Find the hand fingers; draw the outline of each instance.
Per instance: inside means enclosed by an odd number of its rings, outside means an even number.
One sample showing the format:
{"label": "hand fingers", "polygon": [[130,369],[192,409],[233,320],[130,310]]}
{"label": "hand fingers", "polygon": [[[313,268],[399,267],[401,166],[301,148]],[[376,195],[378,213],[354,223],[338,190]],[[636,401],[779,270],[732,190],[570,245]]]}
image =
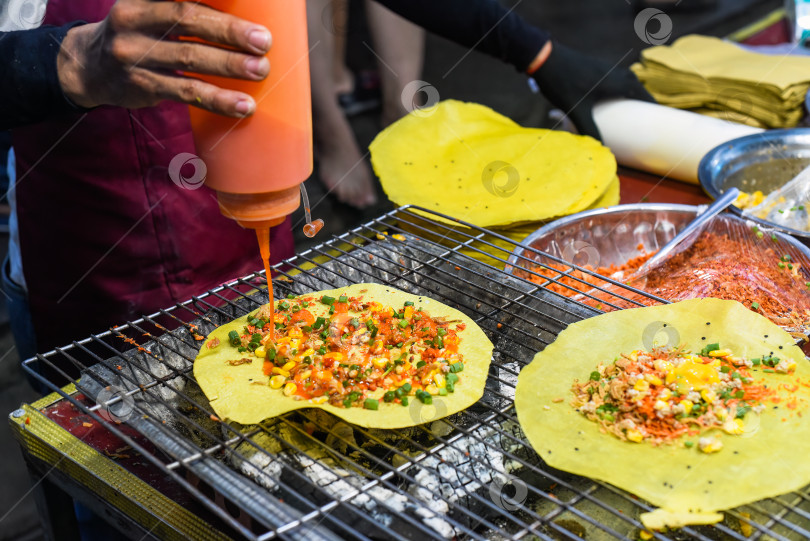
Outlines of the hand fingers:
{"label": "hand fingers", "polygon": [[232,117],[243,117],[251,115],[255,110],[256,104],[252,97],[244,93],[223,89],[195,78],[190,77],[157,73],[153,71],[139,68],[134,68],[131,73],[131,80],[146,93],[198,107],[214,113]]}
{"label": "hand fingers", "polygon": [[570,113],[570,118],[577,128],[580,134],[590,136],[600,141],[601,141],[601,136],[592,115],[592,108],[583,103]]}
{"label": "hand fingers", "polygon": [[191,41],[163,41],[155,42],[147,37],[143,36],[138,38],[131,38],[127,43],[127,49],[118,60],[140,67],[175,71],[175,70],[251,80],[263,80],[270,71],[269,60],[265,57],[243,54]]}
{"label": "hand fingers", "polygon": [[136,0],[116,3],[110,11],[110,21],[116,29],[135,30],[150,33],[158,37],[163,37],[168,35],[194,37],[210,42],[235,48],[249,53],[264,54],[269,50],[272,40],[270,32],[262,26],[216,10],[202,4],[190,1],[166,1],[150,2]]}

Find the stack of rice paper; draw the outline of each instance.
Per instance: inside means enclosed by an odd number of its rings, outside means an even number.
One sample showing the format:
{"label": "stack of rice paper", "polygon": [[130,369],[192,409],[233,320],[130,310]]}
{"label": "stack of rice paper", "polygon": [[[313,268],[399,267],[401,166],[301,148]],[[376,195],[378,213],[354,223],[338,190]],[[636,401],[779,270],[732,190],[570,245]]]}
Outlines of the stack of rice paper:
{"label": "stack of rice paper", "polygon": [[[616,205],[619,200],[619,184],[615,156],[594,138],[557,131],[522,127],[513,121],[482,105],[446,100],[430,108],[417,110],[381,132],[370,146],[372,164],[388,197],[397,205],[417,205],[483,228],[490,228],[518,243],[549,220],[589,209]],[[501,247],[488,250],[495,259],[474,251],[469,255],[501,268],[514,246],[506,241],[496,240],[495,244]],[[474,229],[455,225],[461,235],[478,234]]]}
{"label": "stack of rice paper", "polygon": [[803,104],[810,85],[810,58],[803,56],[774,56],[747,51],[732,43],[708,36],[690,35],[679,39],[670,46],[651,47],[642,52],[641,63],[634,65],[633,70],[648,90],[660,104],[689,110],[727,120],[764,128],[784,128],[795,127],[805,115]]}

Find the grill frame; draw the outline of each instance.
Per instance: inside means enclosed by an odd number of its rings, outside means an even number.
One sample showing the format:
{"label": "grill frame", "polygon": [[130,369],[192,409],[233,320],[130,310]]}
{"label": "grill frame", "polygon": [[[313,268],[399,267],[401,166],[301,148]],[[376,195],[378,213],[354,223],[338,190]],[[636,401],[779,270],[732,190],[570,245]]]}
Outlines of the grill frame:
{"label": "grill frame", "polygon": [[[307,453],[294,442],[283,440],[279,432],[286,429],[317,448],[326,444],[301,428],[294,412],[245,430],[221,423],[218,435],[196,415],[183,412],[160,394],[166,388],[207,415],[214,411],[182,389],[171,387],[176,379],[196,387],[190,370],[194,360],[182,351],[197,348],[204,343],[194,338],[195,328],[187,319],[214,324],[212,318],[230,319],[261,306],[260,297],[245,294],[263,272],[218,287],[172,307],[25,361],[24,369],[118,436],[193,495],[237,533],[247,539],[333,539],[339,537],[374,539],[375,528],[351,500],[370,496],[377,487],[392,491],[417,506],[425,503],[401,488],[404,480],[418,487],[417,475],[429,469],[423,465],[443,453],[465,453],[459,446],[474,441],[489,449],[494,446],[480,432],[487,431],[519,450],[496,449],[501,456],[521,464],[523,472],[556,485],[547,491],[506,472],[505,477],[517,490],[524,485],[528,496],[521,501],[492,497],[493,475],[503,474],[477,455],[469,459],[490,474],[489,495],[480,485],[464,496],[487,515],[456,504],[450,497],[440,497],[455,513],[441,517],[465,539],[521,538],[531,534],[541,539],[579,539],[577,532],[565,527],[582,522],[603,538],[621,538],[643,527],[634,516],[652,507],[609,484],[551,471],[544,463],[531,463],[519,454],[520,449],[533,453],[527,441],[505,428],[518,425],[511,398],[488,387],[487,396],[504,405],[496,407],[484,402],[445,420],[453,432],[439,437],[422,424],[411,432],[401,430],[401,440],[422,453],[410,457],[368,429],[354,428],[364,439],[386,447],[406,462],[396,467],[357,445],[353,449],[384,473],[378,473],[342,452],[341,460],[364,474],[365,483],[339,498],[321,503],[303,498],[290,502],[300,490],[291,481],[313,484],[311,478],[282,463],[286,481],[278,481],[284,502],[234,468],[234,458],[250,463],[236,444],[252,447],[274,458],[255,441],[259,435],[270,437],[292,453]],[[553,279],[537,284],[511,277],[508,273],[472,259],[468,253],[486,255],[503,266],[518,245],[504,236],[423,208],[406,205],[300,254],[275,268],[282,278],[273,281],[280,295],[293,291],[298,279],[326,269],[334,261],[363,273],[364,255],[379,259],[373,265],[397,265],[404,257],[411,258],[404,273],[390,282],[405,280],[429,295],[420,280],[433,280],[463,296],[466,272],[482,282],[497,278],[510,295],[493,291],[501,306],[484,307],[485,299],[466,311],[496,343],[495,384],[515,387],[510,381],[531,358],[513,359],[500,344],[511,340],[509,332],[518,332],[528,345],[516,344],[518,350],[534,351],[532,340],[545,346],[570,322],[599,312],[546,289]],[[91,370],[84,358],[106,365],[134,360],[133,355],[147,355],[160,365],[159,352],[168,350],[185,359],[186,365],[145,382],[130,376],[124,392],[107,402],[107,409],[142,397],[167,408],[186,425],[216,443],[202,448],[180,432],[153,419],[134,414],[125,421],[161,449],[169,459],[149,451],[122,432],[101,405],[87,406],[61,389],[66,382],[95,393],[117,382]],[[810,531],[785,519],[790,513],[810,522],[810,490],[766,500],[778,510],[771,512],[759,505],[726,512],[731,518],[751,526],[753,533],[749,538],[724,523],[710,527],[684,528],[673,534],[653,534],[658,539],[757,539],[766,534],[776,539],[792,539],[773,528],[810,536]],[[188,472],[204,480],[253,518],[250,527],[187,480]],[[380,242],[397,249],[390,235],[406,234],[424,245],[415,249],[424,259],[396,251],[387,259],[369,248]],[[407,536],[390,529],[391,538],[441,537],[412,514],[388,511],[410,532]],[[526,314],[538,311],[538,305],[553,307],[570,321],[549,316],[541,325],[529,322]],[[503,314],[539,329],[539,336],[531,336],[521,328],[500,329]],[[56,365],[59,357],[92,378],[79,381]],[[151,352],[117,347],[110,338],[123,338]],[[593,272],[547,255],[547,259],[568,267],[564,274],[577,270],[593,276]],[[611,517],[611,525],[602,523],[592,515],[597,511]],[[603,498],[608,496],[634,512],[632,516]],[[46,366],[63,381],[39,374]],[[334,426],[318,431],[335,437]],[[452,305],[455,299],[445,296],[435,298]],[[345,277],[329,269],[338,283]],[[552,508],[541,514],[535,504]],[[572,494],[565,500],[557,495],[560,491]],[[745,512],[764,520],[747,519]],[[606,279],[626,291],[630,288]],[[415,243],[401,243],[410,250]],[[625,526],[620,532],[612,524]],[[118,375],[127,380],[126,370]],[[659,302],[655,297],[633,290]]]}

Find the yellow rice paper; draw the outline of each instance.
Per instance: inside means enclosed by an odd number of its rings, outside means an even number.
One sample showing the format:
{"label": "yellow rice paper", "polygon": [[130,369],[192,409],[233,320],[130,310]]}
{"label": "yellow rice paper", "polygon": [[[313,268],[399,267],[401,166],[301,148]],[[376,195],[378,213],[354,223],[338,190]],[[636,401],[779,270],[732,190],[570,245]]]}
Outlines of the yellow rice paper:
{"label": "yellow rice paper", "polygon": [[582,211],[597,201],[615,181],[617,169],[615,158],[609,150],[594,139],[565,132],[524,127],[482,105],[447,100],[427,109],[418,110],[393,124],[377,136],[370,146],[372,164],[388,197],[397,205],[415,204],[484,227],[505,226],[516,223],[545,220]]}
{"label": "yellow rice paper", "polygon": [[[810,403],[810,364],[789,333],[735,301],[707,298],[688,300],[668,305],[616,311],[571,324],[519,374],[515,402],[518,418],[532,446],[550,467],[608,482],[643,498],[660,509],[640,515],[644,526],[654,529],[722,521],[720,511],[802,488],[810,482],[810,423],[801,416]],[[628,442],[600,432],[598,424],[588,420],[570,405],[573,380],[585,381],[600,362],[609,363],[620,354],[650,347],[651,331],[664,330],[663,324],[676,331],[658,332],[659,346],[676,340],[693,352],[715,342],[748,359],[773,353],[783,359],[794,359],[798,366],[793,374],[754,372],[755,379],[762,379],[783,398],[776,410],[771,402],[760,414],[749,412],[744,419],[747,432],[739,436],[725,435],[720,431],[705,433],[721,438],[724,448],[713,455],[683,446],[680,441],[668,446]],[[798,384],[798,390],[790,393],[780,385]],[[786,408],[787,400],[796,401],[795,409]]]}
{"label": "yellow rice paper", "polygon": [[[307,408],[321,408],[353,424],[365,427],[388,429],[407,427],[433,421],[465,409],[479,400],[483,394],[493,347],[483,331],[464,313],[427,297],[409,294],[388,286],[367,283],[309,294],[303,296],[361,297],[366,301],[377,301],[385,306],[400,307],[409,300],[433,317],[443,317],[449,320],[459,320],[467,327],[457,335],[461,338],[459,350],[464,360],[464,370],[458,373],[459,379],[454,392],[443,396],[433,396],[433,405],[426,405],[412,396],[408,407],[393,403],[385,403],[382,399],[385,389],[368,393],[368,398],[380,399],[378,410],[368,410],[361,407],[341,408],[326,403],[317,405],[308,401],[285,396],[280,389],[271,389],[262,370],[264,358],[254,357],[251,363],[234,366],[227,364],[231,360],[251,357],[250,353],[240,353],[229,343],[228,334],[232,329],[241,333],[247,322],[258,310],[219,327],[207,336],[204,344],[216,337],[221,343],[211,350],[203,346],[195,361],[193,368],[194,376],[218,416],[225,421],[235,421],[242,424],[254,424],[296,409]],[[307,308],[316,317],[328,317],[329,306],[314,302]]]}

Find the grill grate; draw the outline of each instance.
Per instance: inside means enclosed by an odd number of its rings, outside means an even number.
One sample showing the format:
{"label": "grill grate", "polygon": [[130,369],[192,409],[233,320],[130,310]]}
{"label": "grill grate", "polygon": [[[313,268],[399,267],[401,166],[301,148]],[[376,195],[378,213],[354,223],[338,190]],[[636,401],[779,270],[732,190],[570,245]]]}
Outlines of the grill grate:
{"label": "grill grate", "polygon": [[[280,267],[275,286],[279,295],[304,293],[372,280],[414,293],[427,295],[466,312],[482,327],[496,346],[484,397],[471,408],[441,420],[441,401],[434,398],[434,410],[411,409],[425,423],[403,430],[377,430],[351,426],[318,409],[293,412],[251,427],[218,423],[190,371],[202,337],[221,324],[257,308],[268,300],[264,289],[257,289],[258,275],[235,281],[168,309],[24,362],[26,370],[95,418],[196,497],[239,536],[248,539],[478,539],[609,539],[637,537],[642,526],[637,517],[651,506],[615,487],[548,468],[530,447],[518,425],[512,401],[519,369],[569,324],[599,312],[547,289],[555,278],[536,285],[501,271],[516,244],[497,234],[424,209],[403,207],[305,252]],[[810,537],[810,487],[727,512],[724,523],[654,535],[659,539],[802,539]],[[161,452],[146,449],[118,430],[124,421],[149,439]],[[70,382],[98,403],[91,408],[59,389]],[[600,293],[617,298],[619,288]],[[214,496],[204,487],[211,486],[221,497]]]}

